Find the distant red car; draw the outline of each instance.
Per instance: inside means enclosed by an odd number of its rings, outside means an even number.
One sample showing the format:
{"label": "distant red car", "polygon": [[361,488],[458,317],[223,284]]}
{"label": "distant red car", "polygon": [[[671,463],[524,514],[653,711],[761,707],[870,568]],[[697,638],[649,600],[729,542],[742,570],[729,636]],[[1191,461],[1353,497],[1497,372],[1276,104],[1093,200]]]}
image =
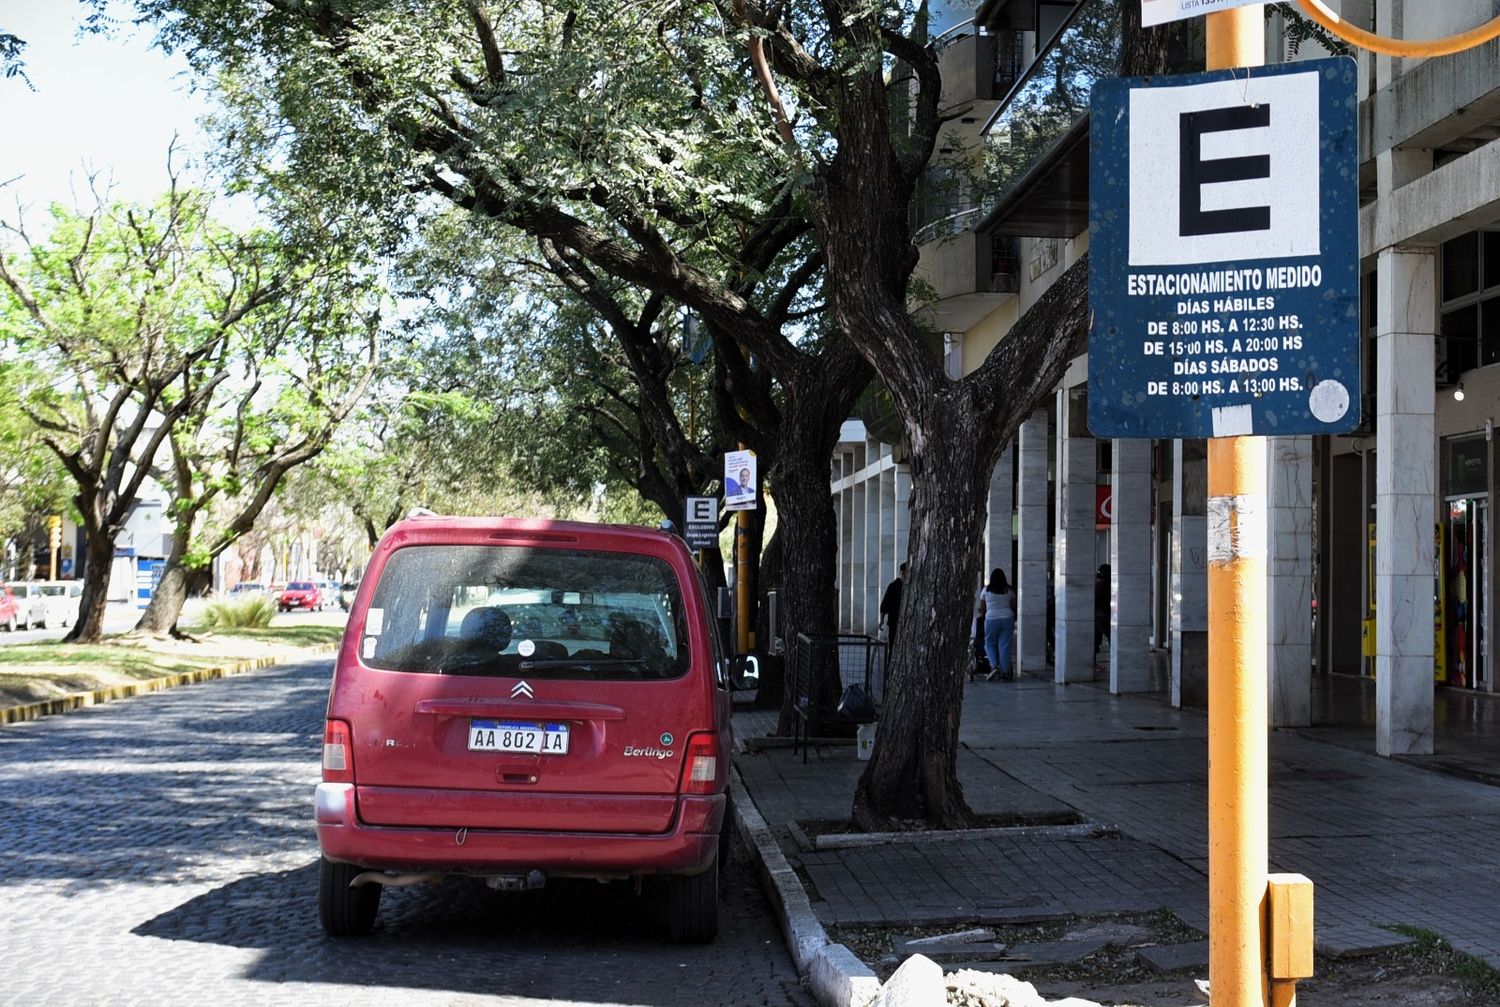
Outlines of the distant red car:
{"label": "distant red car", "polygon": [[711,941],[718,930],[718,872],[728,836],[731,689],[754,681],[753,658],[723,659],[706,589],[681,538],[639,528],[564,522],[427,516],[400,521],[379,542],[356,596],[334,672],[323,746],[323,778],[314,800],[320,849],[319,904],[323,925],[331,935],[364,934],[374,925],[382,886],[434,880],[444,874],[482,876],[498,891],[541,887],[549,877],[664,878],[671,936],[686,943]]}
{"label": "distant red car", "polygon": [[302,582],[290,582],[280,594],[278,600],[278,608],[282,611],[289,611],[293,609],[318,610],[321,606],[321,594],[316,582],[306,581]]}
{"label": "distant red car", "polygon": [[7,587],[0,584],[0,625],[5,626],[7,630],[13,632],[17,630],[19,621],[20,604]]}

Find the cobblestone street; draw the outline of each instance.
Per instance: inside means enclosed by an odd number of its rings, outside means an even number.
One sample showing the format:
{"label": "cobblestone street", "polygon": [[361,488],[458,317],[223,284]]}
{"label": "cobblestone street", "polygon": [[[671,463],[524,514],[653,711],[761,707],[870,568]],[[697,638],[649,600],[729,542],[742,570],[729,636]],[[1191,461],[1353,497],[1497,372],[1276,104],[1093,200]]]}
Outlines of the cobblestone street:
{"label": "cobblestone street", "polygon": [[375,936],[340,942],[324,937],[316,913],[316,843],[310,820],[330,662],[318,660],[0,729],[0,876],[7,894],[7,937],[0,954],[8,979],[0,1001],[11,1003],[309,1003],[320,997],[342,1003],[414,1003],[809,1004],[749,863],[737,847],[726,875],[720,939],[708,947],[680,947],[667,942],[663,909],[652,887],[639,899],[628,886],[564,881],[527,895],[496,895],[476,881],[386,890]]}

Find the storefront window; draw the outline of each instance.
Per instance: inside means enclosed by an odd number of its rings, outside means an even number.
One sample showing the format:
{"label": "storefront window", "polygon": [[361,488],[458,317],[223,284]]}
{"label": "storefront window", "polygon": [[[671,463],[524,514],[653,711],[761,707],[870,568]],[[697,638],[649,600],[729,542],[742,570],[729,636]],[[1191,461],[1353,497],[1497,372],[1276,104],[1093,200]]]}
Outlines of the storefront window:
{"label": "storefront window", "polygon": [[1445,496],[1454,497],[1483,495],[1487,492],[1486,449],[1487,443],[1481,436],[1445,439],[1446,449]]}

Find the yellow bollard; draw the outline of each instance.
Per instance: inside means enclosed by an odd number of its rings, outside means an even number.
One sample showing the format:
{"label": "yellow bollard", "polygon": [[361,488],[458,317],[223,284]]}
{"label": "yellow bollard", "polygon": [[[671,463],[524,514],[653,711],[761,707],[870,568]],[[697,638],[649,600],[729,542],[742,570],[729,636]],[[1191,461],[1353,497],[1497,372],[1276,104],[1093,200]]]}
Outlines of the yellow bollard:
{"label": "yellow bollard", "polygon": [[1268,880],[1269,919],[1268,924],[1270,949],[1269,968],[1271,983],[1271,1007],[1296,1007],[1296,981],[1314,975],[1314,885],[1308,878],[1299,874],[1273,874]]}

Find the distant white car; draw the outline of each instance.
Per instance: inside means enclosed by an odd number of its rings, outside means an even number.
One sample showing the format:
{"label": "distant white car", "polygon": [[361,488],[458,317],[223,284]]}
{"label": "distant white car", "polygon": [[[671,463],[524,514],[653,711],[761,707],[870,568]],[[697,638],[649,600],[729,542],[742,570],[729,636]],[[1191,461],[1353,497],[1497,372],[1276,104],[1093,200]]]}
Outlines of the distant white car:
{"label": "distant white car", "polygon": [[42,582],[39,586],[45,601],[45,620],[48,627],[55,626],[67,627],[76,622],[80,611],[82,584],[77,581],[52,581]]}
{"label": "distant white car", "polygon": [[18,627],[23,629],[47,626],[47,604],[40,585],[34,582],[11,582],[6,585],[18,605],[16,620]]}
{"label": "distant white car", "polygon": [[267,590],[264,583],[256,581],[241,581],[228,591],[231,598],[239,599],[257,595],[265,594]]}

